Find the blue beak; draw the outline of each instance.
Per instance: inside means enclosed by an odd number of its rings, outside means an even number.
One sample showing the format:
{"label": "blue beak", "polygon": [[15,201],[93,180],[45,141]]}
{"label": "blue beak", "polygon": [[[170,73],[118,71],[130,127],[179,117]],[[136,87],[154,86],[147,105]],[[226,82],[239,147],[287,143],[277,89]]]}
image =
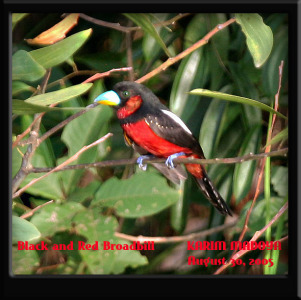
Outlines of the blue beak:
{"label": "blue beak", "polygon": [[111,90],[112,91],[108,91],[101,94],[94,100],[94,102],[98,102],[100,104],[108,105],[112,106],[116,106],[120,104],[121,101],[120,98],[117,93]]}

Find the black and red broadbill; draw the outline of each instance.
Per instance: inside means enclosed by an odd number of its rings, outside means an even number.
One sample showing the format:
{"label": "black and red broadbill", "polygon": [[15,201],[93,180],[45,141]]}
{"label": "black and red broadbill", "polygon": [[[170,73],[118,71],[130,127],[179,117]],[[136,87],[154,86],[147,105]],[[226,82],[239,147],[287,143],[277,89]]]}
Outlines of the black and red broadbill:
{"label": "black and red broadbill", "polygon": [[[182,157],[205,158],[203,151],[198,141],[180,118],[173,113],[164,105],[159,100],[152,92],[152,91],[143,85],[134,82],[124,81],[115,85],[112,90],[99,95],[94,101],[102,104],[114,106],[117,110],[117,116],[124,133],[125,142],[141,154],[146,154],[139,157],[137,161],[141,169],[145,170],[146,166],[143,163],[143,159],[152,155],[161,158],[167,158],[165,165],[157,163],[153,165],[167,177],[173,181],[179,183],[180,179],[186,178],[185,172],[181,166],[175,166],[173,162],[173,158]],[[231,213],[226,203],[216,189],[206,173],[204,167],[198,164],[189,163],[185,164],[186,168],[194,177],[198,185],[206,197],[216,208],[223,215],[229,214],[231,217]]]}

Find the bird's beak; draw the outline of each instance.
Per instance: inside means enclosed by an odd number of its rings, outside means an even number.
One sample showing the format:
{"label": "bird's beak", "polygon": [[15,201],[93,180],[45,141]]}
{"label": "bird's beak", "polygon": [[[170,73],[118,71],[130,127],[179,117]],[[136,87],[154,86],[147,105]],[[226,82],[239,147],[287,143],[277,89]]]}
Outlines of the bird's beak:
{"label": "bird's beak", "polygon": [[93,101],[98,103],[106,105],[115,106],[119,105],[121,101],[120,98],[117,93],[111,90],[112,91],[108,91],[101,94]]}

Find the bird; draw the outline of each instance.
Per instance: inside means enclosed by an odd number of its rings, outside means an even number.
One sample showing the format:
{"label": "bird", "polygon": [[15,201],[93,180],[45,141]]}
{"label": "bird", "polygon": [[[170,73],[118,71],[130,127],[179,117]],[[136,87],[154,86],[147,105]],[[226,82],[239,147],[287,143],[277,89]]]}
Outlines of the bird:
{"label": "bird", "polygon": [[[199,142],[188,127],[178,116],[168,109],[148,87],[139,83],[132,81],[123,81],[115,84],[112,89],[101,94],[95,98],[94,102],[100,104],[112,106],[116,111],[117,117],[123,130],[124,138],[126,144],[133,147],[141,156],[136,160],[142,170],[146,170],[146,165],[142,163],[145,158],[154,157],[166,159],[165,164],[155,164],[153,165],[168,178],[177,183],[181,180],[187,178],[187,174],[180,165],[176,165],[173,161],[176,158],[191,158],[204,159],[205,156]],[[223,215],[232,215],[228,205],[217,190],[208,176],[203,165],[192,163],[185,163],[186,170],[194,177],[198,186],[210,203]]]}

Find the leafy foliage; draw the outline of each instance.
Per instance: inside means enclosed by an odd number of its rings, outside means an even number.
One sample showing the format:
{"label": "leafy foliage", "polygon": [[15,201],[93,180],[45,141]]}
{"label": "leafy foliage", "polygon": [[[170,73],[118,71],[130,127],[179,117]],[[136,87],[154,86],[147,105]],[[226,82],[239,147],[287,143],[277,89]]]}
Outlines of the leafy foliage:
{"label": "leafy foliage", "polygon": [[[13,138],[24,132],[40,112],[46,113],[41,120],[39,135],[43,134],[68,117],[92,103],[96,96],[120,81],[129,79],[128,73],[116,73],[91,83],[81,84],[94,72],[102,73],[112,69],[129,66],[128,55],[132,56],[135,80],[141,77],[203,38],[211,29],[235,16],[237,21],[216,33],[207,44],[188,55],[144,83],[185,122],[199,140],[207,158],[224,158],[262,152],[268,144],[275,150],[286,145],[288,136],[287,121],[288,92],[287,87],[288,46],[287,17],[283,14],[186,14],[182,16],[173,13],[155,14],[96,14],[92,17],[114,24],[120,23],[122,27],[136,27],[131,32],[132,44],[126,43],[126,34],[113,26],[101,27],[81,17],[75,25],[78,14],[74,14],[63,22],[57,14],[48,14],[46,18],[33,14],[13,14],[12,96]],[[156,246],[154,251],[122,250],[102,250],[103,241],[129,246],[133,244],[116,236],[117,231],[130,235],[159,236],[179,235],[224,224],[226,219],[211,207],[190,177],[179,186],[175,186],[149,165],[147,172],[142,172],[133,165],[101,168],[78,169],[56,172],[29,187],[19,198],[14,199],[13,212],[13,241],[27,241],[34,244],[45,240],[52,245],[74,245],[74,250],[66,249],[42,251],[13,249],[13,273],[18,274],[54,273],[58,274],[211,274],[216,270],[215,266],[181,269],[191,252],[177,249],[171,244]],[[65,161],[82,148],[110,132],[114,134],[112,138],[85,152],[74,161],[74,165],[99,161],[123,159],[133,157],[133,151],[124,145],[122,131],[110,107],[99,106],[73,120],[39,145],[31,159],[31,165],[36,168],[53,167]],[[216,164],[207,166],[209,176],[239,219],[237,227],[224,233],[218,232],[205,238],[210,241],[237,240],[244,224],[246,213],[254,196],[258,178],[259,162],[254,160],[235,164]],[[287,158],[271,158],[271,199],[265,199],[263,189],[251,215],[246,239],[250,239],[255,232],[266,225],[267,217],[273,217],[287,200],[288,190]],[[271,141],[267,142],[267,125],[270,114],[274,113],[273,101],[278,88],[278,68],[282,59],[284,64],[280,105]],[[17,175],[29,144],[20,144],[12,149],[12,176]],[[287,214],[271,228],[272,239],[278,239],[287,234]],[[52,199],[56,201],[39,209],[27,220],[20,218],[26,205],[31,209]],[[286,273],[287,265],[281,265],[277,252],[275,258],[274,274]],[[46,71],[51,68],[51,74],[45,93],[39,93]],[[76,249],[79,242],[93,245],[97,242],[101,250]],[[231,268],[231,274],[251,273],[251,266]],[[21,183],[20,187],[41,176],[40,173],[29,173]],[[230,252],[210,251],[211,258],[229,257]],[[177,258],[173,267],[166,267],[174,254]],[[42,47],[36,45],[41,38],[49,41]],[[260,253],[253,251],[250,255],[255,258],[260,257]],[[205,251],[199,257],[208,257],[210,253]]]}

